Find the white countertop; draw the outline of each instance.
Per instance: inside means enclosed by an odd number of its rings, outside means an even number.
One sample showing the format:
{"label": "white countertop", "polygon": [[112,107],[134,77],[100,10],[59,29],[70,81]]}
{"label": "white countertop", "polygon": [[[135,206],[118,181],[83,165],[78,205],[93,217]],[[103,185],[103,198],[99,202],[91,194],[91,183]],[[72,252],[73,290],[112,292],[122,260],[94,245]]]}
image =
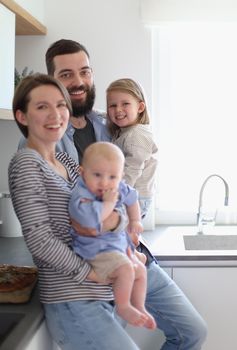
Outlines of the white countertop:
{"label": "white countertop", "polygon": [[[197,226],[157,226],[154,231],[146,231],[142,234],[152,253],[159,261],[161,266],[189,266],[193,265],[206,266],[237,266],[237,250],[186,250],[183,237],[186,235],[197,235]],[[237,235],[237,226],[217,226],[208,234],[221,235]]]}

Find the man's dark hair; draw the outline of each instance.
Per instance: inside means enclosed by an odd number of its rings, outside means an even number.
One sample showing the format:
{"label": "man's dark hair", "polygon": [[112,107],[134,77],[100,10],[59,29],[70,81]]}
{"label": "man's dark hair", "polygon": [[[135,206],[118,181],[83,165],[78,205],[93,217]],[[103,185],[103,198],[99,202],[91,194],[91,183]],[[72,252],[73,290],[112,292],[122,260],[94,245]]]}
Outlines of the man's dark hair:
{"label": "man's dark hair", "polygon": [[62,39],[53,43],[48,49],[45,56],[47,69],[48,74],[52,76],[54,75],[55,68],[53,60],[55,56],[80,52],[80,51],[84,51],[86,55],[90,58],[88,52],[85,47],[81,44],[75,41],[66,39]]}

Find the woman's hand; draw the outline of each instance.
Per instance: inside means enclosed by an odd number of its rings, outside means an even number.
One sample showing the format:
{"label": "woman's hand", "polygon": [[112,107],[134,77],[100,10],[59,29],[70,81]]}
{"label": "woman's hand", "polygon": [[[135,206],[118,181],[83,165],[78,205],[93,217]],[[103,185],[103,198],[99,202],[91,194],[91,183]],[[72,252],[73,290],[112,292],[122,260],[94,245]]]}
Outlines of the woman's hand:
{"label": "woman's hand", "polygon": [[86,280],[87,278],[87,280],[99,283],[100,282],[95,272],[93,272],[95,271],[91,269],[91,270],[87,276]]}
{"label": "woman's hand", "polygon": [[94,281],[93,282],[106,284],[105,282],[100,280],[93,269],[92,268],[89,274],[88,274],[86,279],[90,281]]}

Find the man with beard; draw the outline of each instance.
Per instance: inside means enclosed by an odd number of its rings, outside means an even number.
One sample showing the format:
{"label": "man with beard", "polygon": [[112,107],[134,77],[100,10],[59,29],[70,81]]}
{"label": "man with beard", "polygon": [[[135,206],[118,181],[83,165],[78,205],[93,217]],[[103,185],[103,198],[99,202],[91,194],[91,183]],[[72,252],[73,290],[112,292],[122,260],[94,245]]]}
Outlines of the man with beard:
{"label": "man with beard", "polygon": [[[62,144],[60,145],[61,149],[73,156],[76,147],[79,157],[82,157],[84,149],[91,143],[97,141],[108,141],[109,137],[105,123],[105,119],[102,114],[92,110],[95,97],[95,90],[92,71],[89,60],[89,54],[84,46],[75,41],[62,39],[52,44],[46,52],[46,62],[48,73],[62,82],[69,92],[73,107],[73,115],[70,119],[70,122]],[[138,249],[147,255],[147,280],[148,286],[147,290],[146,305],[147,310],[153,315],[159,328],[164,332],[166,339],[162,349],[178,350],[200,350],[203,343],[206,337],[206,325],[204,321],[183,293],[165,272],[160,268],[155,259],[144,245],[141,242]],[[66,142],[74,140],[75,146]]]}
{"label": "man with beard", "polygon": [[[73,114],[70,118],[67,130],[62,139],[57,145],[56,151],[65,151],[75,160],[80,163],[85,149],[90,144],[97,141],[110,141],[109,134],[106,125],[106,119],[105,114],[92,109],[95,101],[95,86],[93,80],[93,73],[89,63],[89,54],[84,46],[71,40],[62,39],[52,44],[47,51],[46,56],[46,62],[48,73],[61,81],[68,91],[71,99],[73,110]],[[22,137],[19,143],[18,149],[24,147],[26,140]],[[70,63],[68,66],[68,55],[70,58]]]}
{"label": "man with beard", "polygon": [[89,54],[84,46],[71,40],[66,40],[62,39],[52,44],[47,51],[46,56],[46,62],[48,73],[61,81],[68,91],[71,99],[73,110],[73,116],[71,116],[67,132],[70,138],[73,134],[73,141],[78,153],[78,157],[80,164],[85,148],[90,144],[97,141],[109,141],[109,135],[105,123],[107,122],[104,114],[93,110],[93,107],[95,99],[95,86],[93,80],[93,73],[89,61]]}

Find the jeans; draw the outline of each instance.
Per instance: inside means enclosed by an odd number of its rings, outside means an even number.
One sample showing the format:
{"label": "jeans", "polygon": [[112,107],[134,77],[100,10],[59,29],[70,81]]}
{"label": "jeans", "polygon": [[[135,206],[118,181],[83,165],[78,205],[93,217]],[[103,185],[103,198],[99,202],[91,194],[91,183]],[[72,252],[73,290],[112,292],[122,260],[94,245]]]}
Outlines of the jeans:
{"label": "jeans", "polygon": [[151,198],[139,197],[139,204],[141,212],[141,216],[143,220],[144,219],[148,212],[150,208],[152,201],[152,199]]}
{"label": "jeans", "polygon": [[[138,350],[138,348],[123,328],[126,325],[114,313],[114,308],[110,303],[99,301],[75,301],[73,302],[51,304],[44,304],[47,325],[54,340],[58,343],[62,350],[118,350],[122,349],[131,350]],[[204,321],[183,293],[174,282],[159,266],[154,260],[147,268],[148,277],[147,280],[148,284],[147,288],[146,307],[156,320],[158,326],[165,334],[166,340],[162,347],[162,350],[200,350],[205,340],[207,331],[206,325]]]}
{"label": "jeans", "polygon": [[45,315],[47,326],[52,337],[62,350],[138,350],[138,348],[122,326],[114,313],[114,308],[109,302],[97,301],[73,301],[51,304],[44,304]]}
{"label": "jeans", "polygon": [[147,288],[146,307],[156,320],[158,328],[164,332],[166,340],[161,349],[164,350],[200,350],[206,338],[207,332],[207,328],[204,321],[183,293],[171,278],[158,265],[154,260],[147,268],[148,277],[147,280],[148,285]]}

